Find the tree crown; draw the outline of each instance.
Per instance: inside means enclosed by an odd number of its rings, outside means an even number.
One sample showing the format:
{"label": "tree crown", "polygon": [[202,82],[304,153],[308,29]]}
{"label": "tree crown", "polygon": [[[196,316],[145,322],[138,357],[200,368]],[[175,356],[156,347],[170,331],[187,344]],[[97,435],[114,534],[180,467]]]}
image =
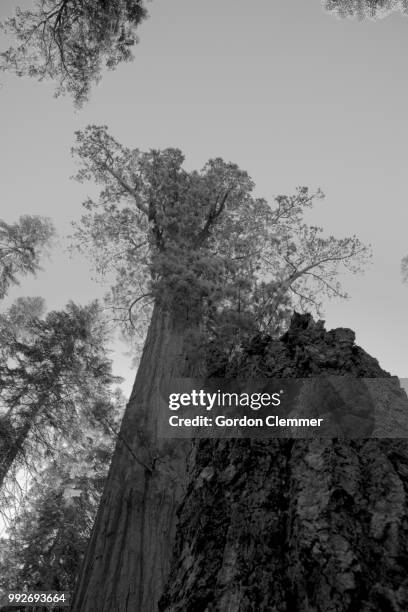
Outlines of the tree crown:
{"label": "tree crown", "polygon": [[98,198],[85,201],[86,213],[76,228],[76,238],[80,248],[90,252],[98,272],[112,274],[113,282],[108,301],[126,324],[146,301],[158,300],[174,311],[181,311],[191,319],[206,321],[214,332],[224,325],[240,328],[276,330],[295,305],[301,309],[318,309],[322,295],[345,296],[338,281],[338,273],[342,266],[352,272],[360,271],[370,252],[355,236],[348,238],[323,237],[322,229],[305,223],[304,213],[322,193],[311,194],[306,187],[299,187],[293,196],[277,195],[273,204],[253,195],[254,185],[250,177],[236,165],[218,158],[210,160],[201,171],[187,172],[183,167],[184,157],[178,149],[145,152],[124,147],[108,134],[106,126],[91,126],[76,135],[77,141],[74,152],[80,163],[78,180],[93,180],[102,187]]}

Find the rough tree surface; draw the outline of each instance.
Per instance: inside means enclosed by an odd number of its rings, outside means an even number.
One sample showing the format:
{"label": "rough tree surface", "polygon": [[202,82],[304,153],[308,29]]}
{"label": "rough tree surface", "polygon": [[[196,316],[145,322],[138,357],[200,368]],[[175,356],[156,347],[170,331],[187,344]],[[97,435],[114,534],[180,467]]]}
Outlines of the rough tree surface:
{"label": "rough tree surface", "polygon": [[183,349],[185,330],[157,305],[154,310],[134,387],[122,424],[115,452],[87,551],[72,608],[76,612],[98,612],[155,611],[168,574],[175,534],[176,512],[185,491],[187,451],[190,445],[187,441],[158,439],[158,421],[162,407],[160,403],[160,384],[168,378],[186,375],[188,367]]}
{"label": "rough tree surface", "polygon": [[[408,608],[408,441],[400,439],[309,440],[277,439],[226,439],[198,441],[188,492],[180,509],[176,545],[170,578],[159,606],[160,612],[405,612]],[[391,411],[407,399],[397,380],[381,369],[377,361],[354,343],[354,332],[346,329],[325,330],[321,322],[315,323],[308,315],[295,315],[289,330],[280,340],[258,339],[247,348],[246,355],[227,373],[245,378],[276,377],[307,377],[327,374],[354,377],[382,377],[387,378],[384,403]]]}

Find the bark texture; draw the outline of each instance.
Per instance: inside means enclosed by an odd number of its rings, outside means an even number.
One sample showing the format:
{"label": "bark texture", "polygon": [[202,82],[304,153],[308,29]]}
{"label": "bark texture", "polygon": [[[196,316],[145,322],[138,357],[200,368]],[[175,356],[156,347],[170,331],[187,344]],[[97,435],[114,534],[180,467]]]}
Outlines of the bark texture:
{"label": "bark texture", "polygon": [[[175,550],[170,578],[158,609],[163,612],[406,612],[408,606],[408,441],[401,439],[312,439],[223,440],[198,441],[188,491],[180,509]],[[326,332],[322,323],[315,324],[310,317],[295,315],[289,332],[278,341],[258,337],[247,349],[243,359],[229,367],[228,375],[246,378],[335,375],[354,377],[385,377],[380,399],[382,414],[400,412],[407,399],[397,380],[381,369],[377,361],[355,345],[353,331],[341,329]]]}
{"label": "bark texture", "polygon": [[160,438],[160,416],[164,414],[160,388],[168,378],[185,375],[188,368],[183,349],[186,327],[174,321],[164,309],[155,306],[136,380],[122,423],[121,430],[84,562],[72,609],[76,612],[148,612],[157,610],[157,602],[167,578],[175,534],[176,512],[186,488],[186,456],[192,444],[186,440],[168,440]]}

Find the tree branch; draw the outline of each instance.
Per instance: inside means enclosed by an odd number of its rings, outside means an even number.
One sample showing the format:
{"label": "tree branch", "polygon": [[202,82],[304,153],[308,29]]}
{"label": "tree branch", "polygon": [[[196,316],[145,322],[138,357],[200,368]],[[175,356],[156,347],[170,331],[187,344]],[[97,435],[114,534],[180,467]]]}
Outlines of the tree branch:
{"label": "tree branch", "polygon": [[139,199],[137,191],[130,186],[123,178],[121,175],[112,168],[105,162],[101,162],[102,167],[113,177],[114,177],[121,186],[126,191],[134,198],[137,208],[144,214],[147,216],[149,215],[147,207],[142,204]]}
{"label": "tree branch", "polygon": [[201,245],[204,240],[208,237],[210,229],[214,222],[220,215],[223,211],[225,207],[228,198],[233,188],[232,186],[225,191],[217,210],[217,206],[219,201],[219,197],[218,195],[213,205],[210,210],[205,224],[199,235],[198,240],[198,244]]}

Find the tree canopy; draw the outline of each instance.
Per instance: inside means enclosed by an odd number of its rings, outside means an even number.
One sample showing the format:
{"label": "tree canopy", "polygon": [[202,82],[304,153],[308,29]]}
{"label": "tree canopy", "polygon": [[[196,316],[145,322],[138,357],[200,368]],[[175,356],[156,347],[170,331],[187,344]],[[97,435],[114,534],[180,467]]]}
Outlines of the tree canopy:
{"label": "tree canopy", "polygon": [[56,95],[67,93],[72,96],[76,105],[80,105],[88,98],[91,86],[99,81],[103,67],[114,69],[120,62],[129,61],[133,57],[131,48],[137,41],[136,31],[140,23],[147,17],[147,13],[144,0],[36,0],[34,9],[28,10],[16,9],[15,14],[2,24],[3,30],[15,38],[15,44],[1,54],[3,70],[9,70],[20,76],[31,76],[40,80],[49,79],[57,82]]}
{"label": "tree canopy", "polygon": [[19,283],[19,277],[29,274],[35,274],[40,268],[41,257],[48,246],[54,233],[54,229],[50,220],[42,217],[25,215],[20,217],[19,221],[13,224],[8,224],[0,219],[0,300],[4,298],[11,286]]}
{"label": "tree canopy", "polygon": [[383,18],[394,12],[400,12],[404,15],[408,15],[408,0],[323,0],[323,5],[326,10],[333,13],[340,18],[357,18],[361,20],[366,19],[376,19]]}
{"label": "tree canopy", "polygon": [[112,275],[114,281],[107,300],[129,333],[143,316],[143,309],[155,300],[162,300],[167,306],[180,311],[191,320],[195,318],[205,325],[207,333],[231,335],[238,330],[261,330],[276,333],[293,309],[319,309],[322,296],[345,297],[337,277],[342,268],[354,272],[361,270],[369,255],[369,250],[354,236],[347,238],[324,237],[322,229],[305,223],[304,214],[322,194],[312,193],[305,187],[299,187],[293,196],[278,195],[272,204],[253,195],[254,184],[248,174],[236,165],[217,158],[208,161],[202,170],[188,172],[183,168],[184,156],[178,148],[144,152],[122,146],[108,132],[105,126],[90,126],[76,135],[77,143],[73,150],[80,163],[78,180],[92,180],[101,186],[100,197],[85,201],[86,213],[75,229],[78,246],[90,254],[99,273]]}

